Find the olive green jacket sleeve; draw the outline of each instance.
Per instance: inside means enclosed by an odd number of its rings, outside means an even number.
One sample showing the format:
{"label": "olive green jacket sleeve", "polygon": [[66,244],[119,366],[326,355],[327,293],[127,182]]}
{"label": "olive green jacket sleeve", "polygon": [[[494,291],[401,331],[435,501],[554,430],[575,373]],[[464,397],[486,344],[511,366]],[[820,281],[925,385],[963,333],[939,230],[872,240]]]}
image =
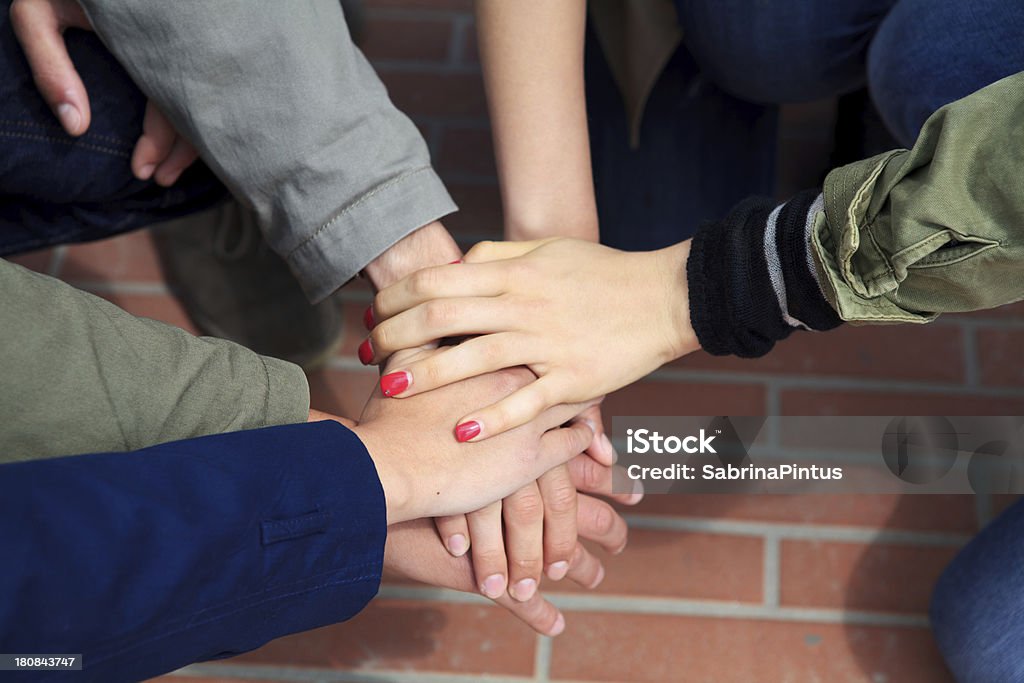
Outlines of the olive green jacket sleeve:
{"label": "olive green jacket sleeve", "polygon": [[894,151],[833,170],[825,180],[825,211],[817,216],[811,236],[813,253],[823,292],[843,320],[856,323],[927,322],[941,313],[985,309],[1024,299],[1024,72],[1004,79],[940,109],[927,120],[913,149]]}
{"label": "olive green jacket sleeve", "polygon": [[262,357],[237,344],[212,338],[197,338],[179,328],[131,315],[107,301],[0,258],[0,328],[3,340],[0,355],[0,462],[87,452],[134,450],[164,442],[229,431],[300,422],[308,418],[309,398],[307,382],[300,368],[280,360]]}

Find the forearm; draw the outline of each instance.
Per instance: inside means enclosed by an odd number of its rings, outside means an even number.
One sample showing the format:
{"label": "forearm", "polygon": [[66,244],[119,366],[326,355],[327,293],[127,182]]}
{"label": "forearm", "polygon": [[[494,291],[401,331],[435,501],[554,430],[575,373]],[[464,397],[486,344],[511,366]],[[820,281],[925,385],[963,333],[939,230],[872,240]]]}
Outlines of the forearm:
{"label": "forearm", "polygon": [[462,254],[460,249],[440,222],[435,221],[409,234],[367,265],[365,274],[375,289],[379,290],[387,287],[414,272],[426,267],[448,264],[461,258]]}
{"label": "forearm", "polygon": [[284,361],[263,357],[237,344],[213,338],[197,338],[180,329],[156,321],[134,317],[109,302],[0,259],[0,327],[6,331],[0,367],[0,462],[85,452],[133,450],[164,442],[229,431],[306,421],[309,404],[308,385],[300,368]]}
{"label": "forearm", "polygon": [[427,147],[412,122],[394,107],[369,63],[352,43],[337,0],[310,0],[262,5],[257,12],[247,0],[178,3],[129,0],[81,0],[97,32],[142,89],[196,147],[203,159],[238,198],[255,209],[271,246],[285,258],[314,302],[327,296],[408,234],[456,209],[431,166]]}
{"label": "forearm", "polygon": [[477,20],[481,56],[493,130],[496,156],[504,206],[507,238],[530,239],[559,235],[594,240],[598,237],[597,213],[592,180],[584,88],[583,51],[587,5],[581,0],[526,0],[511,2],[500,0],[476,0]]}
{"label": "forearm", "polygon": [[143,680],[200,660],[253,649],[274,638],[353,617],[376,593],[382,568],[385,536],[385,502],[372,462],[358,438],[336,423],[285,426],[165,444],[139,452],[86,455],[0,466],[0,538],[7,561],[0,571],[0,646],[7,652],[71,652],[84,654],[85,676],[90,680]]}

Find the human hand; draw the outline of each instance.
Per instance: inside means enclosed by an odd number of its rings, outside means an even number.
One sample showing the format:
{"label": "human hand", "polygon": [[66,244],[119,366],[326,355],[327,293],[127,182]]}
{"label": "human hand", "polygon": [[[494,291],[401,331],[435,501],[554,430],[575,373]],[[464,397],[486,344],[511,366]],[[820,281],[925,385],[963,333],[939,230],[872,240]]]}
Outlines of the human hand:
{"label": "human hand", "polygon": [[[89,99],[84,85],[71,60],[63,38],[65,30],[74,28],[91,31],[92,26],[77,0],[14,0],[10,8],[11,23],[18,40],[25,53],[37,88],[69,135],[80,136],[88,130],[91,122]],[[143,132],[136,144],[131,159],[131,168],[136,177],[143,181],[152,178],[159,185],[168,187],[174,184],[180,176],[199,156],[190,143],[180,135],[153,102],[149,101],[144,115]]]}
{"label": "human hand", "polygon": [[465,441],[485,439],[520,425],[555,405],[589,400],[625,386],[671,360],[700,348],[690,324],[685,270],[689,241],[656,252],[625,252],[575,239],[553,239],[526,243],[480,243],[467,253],[461,264],[423,269],[376,294],[372,314],[376,323],[367,343],[369,361],[380,362],[396,351],[450,336],[479,335],[428,357],[391,363],[380,384],[385,395],[406,398],[485,372],[521,365],[529,367],[538,378],[508,397],[461,417],[455,424],[456,439]]}
{"label": "human hand", "polygon": [[[596,542],[609,552],[617,554],[625,548],[627,527],[620,515],[607,503],[582,492],[608,496],[624,504],[633,505],[642,499],[642,488],[630,494],[613,494],[612,489],[612,468],[583,453],[564,466],[546,473],[535,483],[527,486],[500,502],[472,514],[435,519],[439,534],[453,555],[462,556],[469,547],[479,592],[493,599],[503,594],[508,586],[508,595],[518,601],[528,601],[539,587],[542,569],[549,579],[557,581],[566,577],[570,567],[581,561],[594,565],[594,569],[585,573],[585,578],[598,577],[593,583],[580,583],[589,588],[595,587],[603,576],[600,560],[588,555],[576,558],[577,536]],[[453,552],[455,535],[462,537],[460,552]]]}
{"label": "human hand", "polygon": [[[354,431],[360,437],[374,461],[385,493],[389,524],[411,519],[458,514],[480,509],[508,495],[587,449],[593,437],[593,430],[583,421],[560,427],[588,406],[584,404],[561,406],[546,411],[535,420],[507,433],[500,439],[484,445],[459,445],[450,438],[449,423],[463,405],[491,401],[506,396],[529,381],[533,374],[521,368],[481,376],[404,401],[389,401],[376,391],[371,396]],[[410,360],[433,353],[427,350],[399,354]]]}
{"label": "human hand", "polygon": [[[419,519],[389,526],[385,548],[384,563],[386,573],[438,587],[448,588],[470,593],[478,592],[473,568],[468,556],[456,557],[449,554],[438,541],[436,532],[430,520]],[[504,593],[495,599],[495,603],[502,606],[541,635],[557,636],[565,629],[565,619],[561,612],[538,592],[526,602],[519,602]],[[582,582],[593,582],[593,565],[581,560],[577,565],[569,570],[569,576]]]}

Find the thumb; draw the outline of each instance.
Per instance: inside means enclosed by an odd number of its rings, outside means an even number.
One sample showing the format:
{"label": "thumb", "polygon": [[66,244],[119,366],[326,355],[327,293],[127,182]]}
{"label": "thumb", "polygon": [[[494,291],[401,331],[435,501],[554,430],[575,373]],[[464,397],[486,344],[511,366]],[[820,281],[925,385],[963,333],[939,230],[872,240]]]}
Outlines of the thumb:
{"label": "thumb", "polygon": [[10,9],[12,27],[24,52],[37,87],[67,133],[74,136],[82,135],[89,127],[91,115],[86,89],[69,56],[62,33],[67,27],[91,28],[79,5],[73,0],[15,0]]}

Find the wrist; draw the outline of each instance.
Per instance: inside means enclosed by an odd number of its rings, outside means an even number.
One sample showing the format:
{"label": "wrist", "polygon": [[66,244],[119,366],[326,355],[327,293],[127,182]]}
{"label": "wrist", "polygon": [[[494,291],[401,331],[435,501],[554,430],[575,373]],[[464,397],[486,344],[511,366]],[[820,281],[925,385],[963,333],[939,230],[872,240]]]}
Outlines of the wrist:
{"label": "wrist", "polygon": [[512,214],[505,220],[505,239],[512,241],[530,241],[554,237],[563,237],[580,239],[595,242],[599,242],[599,229],[596,213],[590,217],[584,210],[580,215],[570,216],[564,216],[547,214],[528,216]]}
{"label": "wrist", "polygon": [[422,268],[450,263],[461,258],[462,252],[444,227],[438,220],[420,228],[406,236],[365,267],[364,273],[376,290],[381,290]]}
{"label": "wrist", "polygon": [[391,451],[389,440],[379,435],[370,427],[357,425],[351,428],[363,444],[373,461],[385,498],[387,524],[392,525],[420,517],[412,511],[413,497],[410,482],[403,469],[397,466],[398,460]]}
{"label": "wrist", "polygon": [[691,241],[687,240],[652,253],[658,263],[657,271],[662,287],[667,283],[665,304],[667,308],[663,336],[666,341],[662,351],[665,355],[665,363],[674,360],[699,349],[700,345],[691,323],[687,274],[687,264],[690,252]]}

